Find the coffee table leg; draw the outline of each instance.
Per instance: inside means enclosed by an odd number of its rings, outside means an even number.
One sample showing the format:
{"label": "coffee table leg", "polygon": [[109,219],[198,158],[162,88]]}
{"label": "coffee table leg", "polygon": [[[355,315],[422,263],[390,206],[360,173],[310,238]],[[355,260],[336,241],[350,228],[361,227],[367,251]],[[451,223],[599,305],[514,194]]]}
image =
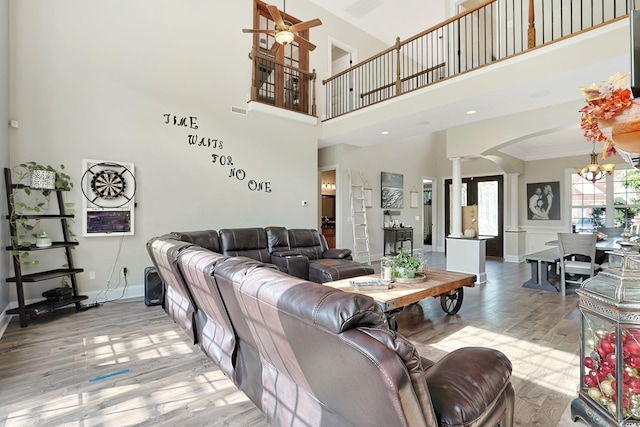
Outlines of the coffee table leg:
{"label": "coffee table leg", "polygon": [[398,332],[398,322],[396,319],[396,313],[390,313],[388,314],[387,315],[387,322],[389,325],[389,329],[390,329],[395,332]]}

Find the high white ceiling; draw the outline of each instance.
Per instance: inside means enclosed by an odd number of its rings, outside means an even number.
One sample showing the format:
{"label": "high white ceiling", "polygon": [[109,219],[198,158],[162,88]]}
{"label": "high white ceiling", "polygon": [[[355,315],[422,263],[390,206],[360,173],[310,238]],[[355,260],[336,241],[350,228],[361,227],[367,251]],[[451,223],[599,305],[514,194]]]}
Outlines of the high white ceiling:
{"label": "high white ceiling", "polygon": [[[399,1],[385,0],[310,0],[318,6],[356,26],[390,46],[398,36],[403,40],[419,33],[435,25],[443,20],[446,4],[453,5],[453,0],[403,0]],[[586,160],[591,147],[584,139],[577,123],[575,127],[527,139],[513,144],[500,150],[507,154],[525,161],[555,157],[563,157],[584,154]],[[571,100],[572,94],[568,94],[567,89],[579,94],[577,85],[590,85],[592,76],[600,75],[609,76],[610,68],[594,63],[595,68],[602,66],[602,70],[580,70],[563,78],[536,82],[528,87],[523,87],[521,93],[511,95],[528,98],[532,102],[539,102],[533,98],[539,96],[542,104],[551,105]],[[421,118],[414,116],[408,116],[383,124],[394,136],[413,136],[406,133],[408,129],[414,129]],[[461,124],[464,118],[457,119],[461,105],[452,105],[451,109],[437,112],[441,118],[441,125],[450,127]],[[494,118],[510,113],[509,105],[483,105],[484,111],[491,111]],[[369,129],[361,129],[372,144],[380,140],[380,131],[373,124]],[[628,62],[621,58],[621,70],[628,66]],[[331,145],[340,141],[327,140],[323,144]],[[500,100],[500,96],[494,96],[493,100]],[[597,145],[595,150],[600,150],[601,145]]]}
{"label": "high white ceiling", "polygon": [[397,36],[404,40],[421,32],[442,21],[444,16],[444,7],[446,0],[329,0],[309,0],[313,3],[377,38],[388,45],[393,45]]}

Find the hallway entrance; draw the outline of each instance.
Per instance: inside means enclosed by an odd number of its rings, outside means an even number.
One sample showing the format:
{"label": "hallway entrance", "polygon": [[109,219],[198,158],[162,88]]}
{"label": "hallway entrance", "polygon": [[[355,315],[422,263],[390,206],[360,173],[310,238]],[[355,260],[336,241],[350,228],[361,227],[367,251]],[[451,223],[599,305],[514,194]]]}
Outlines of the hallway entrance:
{"label": "hallway entrance", "polygon": [[[503,258],[504,254],[503,243],[504,216],[503,211],[503,183],[504,179],[502,175],[495,176],[462,178],[462,206],[478,205],[478,235],[493,237],[486,242],[486,252],[487,256]],[[451,179],[446,179],[445,184],[445,225],[446,235],[451,234]]]}

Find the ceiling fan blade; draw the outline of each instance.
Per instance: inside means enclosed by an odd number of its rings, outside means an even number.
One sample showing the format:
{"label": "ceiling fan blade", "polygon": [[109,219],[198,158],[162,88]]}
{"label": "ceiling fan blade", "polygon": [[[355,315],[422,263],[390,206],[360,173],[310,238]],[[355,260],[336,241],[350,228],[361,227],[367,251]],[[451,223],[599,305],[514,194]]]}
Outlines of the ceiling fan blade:
{"label": "ceiling fan blade", "polygon": [[272,17],[277,27],[284,27],[285,25],[279,10],[277,6],[271,5],[266,5],[267,10],[268,10]]}
{"label": "ceiling fan blade", "polygon": [[242,32],[245,33],[259,33],[272,34],[276,31],[269,29],[242,29]]}
{"label": "ceiling fan blade", "polygon": [[316,19],[311,20],[295,24],[290,28],[293,31],[297,32],[301,31],[317,26],[322,25],[322,24],[321,20],[316,18]]}
{"label": "ceiling fan blade", "polygon": [[280,43],[274,42],[269,51],[266,55],[271,56],[275,57],[278,51],[282,45]]}
{"label": "ceiling fan blade", "polygon": [[299,46],[304,48],[308,50],[309,51],[313,51],[316,47],[316,46],[304,38],[300,36],[296,35],[294,39],[294,41],[298,43]]}

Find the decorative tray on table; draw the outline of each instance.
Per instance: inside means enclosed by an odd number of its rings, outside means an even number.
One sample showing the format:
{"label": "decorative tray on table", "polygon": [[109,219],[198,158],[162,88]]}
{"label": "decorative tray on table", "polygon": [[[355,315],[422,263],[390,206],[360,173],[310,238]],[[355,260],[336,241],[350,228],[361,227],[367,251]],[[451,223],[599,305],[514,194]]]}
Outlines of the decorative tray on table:
{"label": "decorative tray on table", "polygon": [[395,281],[399,283],[410,284],[421,283],[426,281],[427,277],[426,273],[415,273],[413,278],[409,278],[397,277],[396,276]]}
{"label": "decorative tray on table", "polygon": [[391,283],[386,283],[381,280],[373,279],[355,279],[350,281],[350,286],[352,290],[364,290],[362,291],[371,290],[386,290],[392,287]]}

